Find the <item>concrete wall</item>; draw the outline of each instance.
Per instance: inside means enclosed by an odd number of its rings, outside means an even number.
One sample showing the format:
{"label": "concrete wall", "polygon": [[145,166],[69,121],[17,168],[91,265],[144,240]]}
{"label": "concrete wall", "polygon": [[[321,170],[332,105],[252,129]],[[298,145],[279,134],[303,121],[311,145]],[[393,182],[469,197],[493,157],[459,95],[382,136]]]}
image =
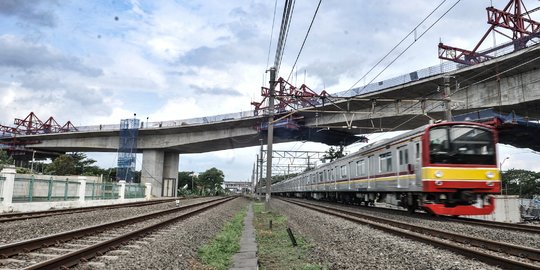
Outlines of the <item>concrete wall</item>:
{"label": "concrete wall", "polygon": [[117,184],[120,186],[118,199],[100,200],[86,200],[86,177],[78,177],[78,181],[80,184],[77,191],[78,200],[62,201],[50,201],[28,202],[13,202],[14,189],[15,185],[15,178],[22,178],[16,174],[15,166],[8,166],[1,171],[0,176],[4,179],[0,183],[2,185],[1,192],[0,212],[15,212],[42,211],[52,209],[93,206],[102,205],[106,205],[122,203],[147,200],[151,198],[152,185],[149,183],[146,184],[146,192],[144,198],[141,198],[125,199],[126,181],[121,181]]}
{"label": "concrete wall", "polygon": [[521,218],[519,205],[519,197],[515,195],[496,195],[495,198],[495,211],[491,215],[477,216],[470,216],[468,217],[479,219],[493,221],[512,223],[517,223],[521,222]]}

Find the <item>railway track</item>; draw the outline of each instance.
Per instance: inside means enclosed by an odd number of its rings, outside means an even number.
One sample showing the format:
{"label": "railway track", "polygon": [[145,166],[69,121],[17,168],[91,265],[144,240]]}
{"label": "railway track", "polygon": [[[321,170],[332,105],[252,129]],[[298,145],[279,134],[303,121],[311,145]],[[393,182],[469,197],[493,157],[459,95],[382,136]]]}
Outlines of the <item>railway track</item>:
{"label": "railway track", "polygon": [[540,269],[540,250],[528,247],[524,247],[496,241],[481,239],[464,235],[412,224],[404,222],[362,214],[357,212],[340,209],[335,207],[325,206],[293,200],[283,199],[284,201],[327,214],[340,217],[354,222],[370,226],[377,229],[393,234],[429,244],[434,246],[452,251],[468,257],[482,261],[489,264],[509,269]]}
{"label": "railway track", "polygon": [[[423,212],[416,212],[413,214],[426,219],[433,220],[439,220],[451,222],[457,222],[461,223],[474,225],[479,226],[483,226],[491,229],[496,228],[505,230],[527,232],[527,233],[540,234],[540,226],[533,226],[521,224],[506,223],[494,221],[483,220],[461,217],[440,216],[436,216]],[[368,211],[377,212],[381,212],[411,216],[411,214],[405,210],[388,208],[382,207],[366,207],[362,206],[361,208],[355,208]],[[335,205],[349,206],[351,205],[328,202],[328,204]]]}
{"label": "railway track", "polygon": [[71,267],[94,257],[102,255],[108,251],[131,240],[135,239],[173,223],[197,214],[235,198],[236,197],[228,197],[155,212],[148,214],[90,227],[32,239],[0,246],[0,268],[7,269],[54,269]]}
{"label": "railway track", "polygon": [[440,217],[440,218],[448,221],[457,222],[476,225],[483,226],[490,228],[496,228],[509,230],[514,231],[528,232],[529,233],[540,234],[540,226],[533,226],[521,224],[515,224],[483,220],[478,220],[469,218],[459,217]]}
{"label": "railway track", "polygon": [[[12,213],[0,214],[0,223],[2,223],[20,220],[24,220],[51,216],[71,214],[77,213],[88,212],[97,210],[112,209],[118,208],[133,207],[144,206],[162,203],[170,202],[176,200],[173,198],[171,199],[166,199],[147,201],[127,203],[108,205],[95,206],[76,208],[71,208],[50,210],[42,211],[22,212]],[[182,200],[185,198],[178,198]]]}

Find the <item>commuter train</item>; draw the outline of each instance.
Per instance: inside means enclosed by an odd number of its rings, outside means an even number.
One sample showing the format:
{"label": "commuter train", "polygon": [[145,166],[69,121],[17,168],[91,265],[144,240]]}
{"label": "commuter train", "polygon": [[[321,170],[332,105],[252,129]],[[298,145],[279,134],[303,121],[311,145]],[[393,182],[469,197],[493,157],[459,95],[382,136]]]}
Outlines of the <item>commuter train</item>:
{"label": "commuter train", "polygon": [[501,183],[496,151],[497,135],[495,128],[482,124],[465,122],[442,122],[421,127],[390,139],[373,143],[363,147],[357,152],[289,179],[273,184],[271,188],[272,193],[282,196],[311,198],[319,200],[333,200],[367,205],[372,205],[376,202],[384,202],[405,208],[412,212],[419,208],[437,215],[489,215],[494,209],[494,199],[492,195],[500,192]]}

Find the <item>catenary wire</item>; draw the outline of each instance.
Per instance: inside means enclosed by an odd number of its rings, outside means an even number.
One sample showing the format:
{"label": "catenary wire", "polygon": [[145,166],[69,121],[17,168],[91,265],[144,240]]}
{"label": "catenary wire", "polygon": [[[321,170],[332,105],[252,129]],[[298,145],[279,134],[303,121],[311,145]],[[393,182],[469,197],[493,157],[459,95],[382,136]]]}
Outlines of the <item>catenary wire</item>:
{"label": "catenary wire", "polygon": [[400,57],[413,45],[432,28],[449,12],[462,0],[458,0],[443,14],[433,23],[416,39],[399,54],[387,65],[373,78],[357,93],[360,93],[365,90],[365,88],[381,75],[384,71],[388,68]]}
{"label": "catenary wire", "polygon": [[348,91],[352,89],[372,71],[383,61],[396,49],[412,34],[421,26],[422,22],[423,23],[437,10],[447,1],[445,0],[439,4],[436,8],[431,11],[431,13],[427,16],[419,23],[399,42],[384,56],[373,66],[357,81],[350,87]]}
{"label": "catenary wire", "polygon": [[287,79],[288,82],[296,66],[298,60],[300,56],[305,45],[307,39],[309,35],[311,29],[313,25],[315,19],[318,13],[322,0],[319,0],[319,2],[313,16],[309,27],[307,31],[300,49],[293,65]]}

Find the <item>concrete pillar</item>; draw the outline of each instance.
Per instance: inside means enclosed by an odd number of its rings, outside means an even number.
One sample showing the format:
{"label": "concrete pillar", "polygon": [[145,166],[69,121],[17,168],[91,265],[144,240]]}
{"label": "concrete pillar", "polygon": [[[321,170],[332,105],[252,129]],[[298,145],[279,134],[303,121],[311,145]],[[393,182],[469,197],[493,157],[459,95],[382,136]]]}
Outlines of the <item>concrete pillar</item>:
{"label": "concrete pillar", "polygon": [[14,188],[14,183],[16,172],[16,170],[14,166],[7,166],[0,172],[0,176],[5,177],[4,183],[3,185],[2,196],[3,200],[2,203],[4,207],[8,208],[12,207],[12,203]]}
{"label": "concrete pillar", "polygon": [[164,150],[143,150],[143,157],[141,177],[141,183],[151,183],[152,187],[152,195],[155,197],[160,197],[163,195],[161,193],[163,180],[164,158]]}
{"label": "concrete pillar", "polygon": [[78,193],[79,197],[79,201],[83,202],[84,200],[85,202],[86,181],[86,177],[84,176],[79,176],[78,178],[79,184],[80,182]]}
{"label": "concrete pillar", "polygon": [[174,198],[177,193],[178,185],[178,181],[179,159],[179,155],[178,153],[170,152],[166,152],[165,155],[164,159],[164,163],[163,178],[169,180],[174,179],[172,185],[171,190],[163,192],[165,193],[163,194],[172,194]]}
{"label": "concrete pillar", "polygon": [[125,199],[126,182],[125,180],[120,180],[119,182],[120,186],[119,195],[121,201]]}
{"label": "concrete pillar", "polygon": [[150,183],[145,183],[146,188],[145,193],[145,199],[148,200],[152,199],[152,184]]}

